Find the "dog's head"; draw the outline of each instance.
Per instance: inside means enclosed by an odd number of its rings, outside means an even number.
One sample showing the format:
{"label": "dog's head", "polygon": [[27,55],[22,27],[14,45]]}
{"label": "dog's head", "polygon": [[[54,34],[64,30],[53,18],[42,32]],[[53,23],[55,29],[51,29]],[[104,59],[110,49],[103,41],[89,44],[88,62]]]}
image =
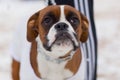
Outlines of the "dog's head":
{"label": "dog's head", "polygon": [[[63,56],[67,54],[69,52],[73,50],[75,50],[79,47],[79,43],[81,42],[85,42],[87,40],[88,36],[88,21],[84,15],[83,15],[78,11],[74,8],[70,6],[66,5],[61,5],[63,6],[57,5],[55,6],[49,6],[39,11],[33,15],[32,15],[28,21],[27,28],[27,40],[31,42],[37,38],[35,37],[39,38],[39,42],[41,42],[42,48],[43,49],[51,55],[57,57]],[[38,43],[38,40],[37,41]]]}

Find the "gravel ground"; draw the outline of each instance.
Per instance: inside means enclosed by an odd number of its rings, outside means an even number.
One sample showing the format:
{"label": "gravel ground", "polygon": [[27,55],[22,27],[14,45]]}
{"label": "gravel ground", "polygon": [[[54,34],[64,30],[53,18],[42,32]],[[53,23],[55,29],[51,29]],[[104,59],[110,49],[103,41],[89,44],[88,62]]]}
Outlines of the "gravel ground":
{"label": "gravel ground", "polygon": [[[120,68],[119,70],[120,64],[119,60],[120,58],[120,31],[119,33],[120,27],[120,4],[119,6],[120,0],[95,0],[95,6],[94,4],[95,10],[95,19],[97,32],[98,38],[98,76],[98,80],[120,80]],[[18,2],[14,0],[14,2],[13,2],[9,0],[0,0],[0,80],[11,80],[10,71],[11,73],[10,65],[11,67],[11,58],[9,53],[9,49],[10,45],[12,42],[12,35],[15,28],[16,23],[18,22],[22,15],[27,15],[28,10],[36,8],[34,9],[38,10],[37,9],[40,5],[36,0],[33,5],[33,2]]]}

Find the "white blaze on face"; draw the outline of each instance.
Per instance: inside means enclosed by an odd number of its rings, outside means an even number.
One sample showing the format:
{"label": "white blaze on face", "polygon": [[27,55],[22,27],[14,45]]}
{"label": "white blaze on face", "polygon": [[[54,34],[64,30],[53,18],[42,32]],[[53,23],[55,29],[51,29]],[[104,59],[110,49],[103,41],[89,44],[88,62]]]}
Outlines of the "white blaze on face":
{"label": "white blaze on face", "polygon": [[63,5],[61,6],[60,7],[61,12],[60,21],[58,22],[66,22],[66,20],[64,10],[64,5]]}

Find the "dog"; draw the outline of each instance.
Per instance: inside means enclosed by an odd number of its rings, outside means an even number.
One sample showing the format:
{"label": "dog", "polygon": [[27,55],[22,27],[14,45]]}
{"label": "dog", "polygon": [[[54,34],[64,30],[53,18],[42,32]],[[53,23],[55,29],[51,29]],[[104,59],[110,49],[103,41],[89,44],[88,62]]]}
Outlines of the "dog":
{"label": "dog", "polygon": [[21,54],[21,60],[19,61],[15,59],[13,59],[12,64],[12,76],[13,80],[84,80],[84,65],[83,67],[84,57],[82,51],[80,47],[80,43],[86,42],[88,37],[88,21],[86,17],[81,13],[74,8],[70,6],[66,5],[51,5],[53,6],[48,6],[32,15],[29,19],[27,23],[27,30],[26,35],[27,33],[27,39],[30,45],[29,52],[27,53]]}

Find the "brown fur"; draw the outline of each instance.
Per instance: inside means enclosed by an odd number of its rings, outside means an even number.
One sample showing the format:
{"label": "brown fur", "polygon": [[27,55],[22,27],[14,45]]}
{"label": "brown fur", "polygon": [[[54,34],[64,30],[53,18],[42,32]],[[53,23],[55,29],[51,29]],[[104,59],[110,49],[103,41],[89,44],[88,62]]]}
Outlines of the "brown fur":
{"label": "brown fur", "polygon": [[82,34],[80,40],[80,41],[85,42],[87,41],[89,33],[88,35],[88,26],[89,24],[87,18],[81,13],[80,12],[81,17],[82,29]]}
{"label": "brown fur", "polygon": [[78,19],[79,17],[80,23],[77,28],[76,31],[76,32],[78,35],[77,36],[81,42],[86,42],[86,41],[88,37],[88,21],[86,17],[81,13],[80,12],[75,10],[73,7],[69,6],[65,6],[65,15],[66,15],[71,11],[72,12],[76,12]]}
{"label": "brown fur", "polygon": [[65,67],[66,68],[70,70],[72,73],[73,71],[73,74],[77,73],[78,70],[82,59],[81,53],[80,49],[77,49],[76,53],[74,54],[72,59],[69,61],[68,62]]}
{"label": "brown fur", "polygon": [[13,59],[12,62],[12,79],[15,80],[20,80],[19,75],[20,67],[20,63],[17,61]]}
{"label": "brown fur", "polygon": [[27,40],[31,42],[34,40],[35,40],[35,39],[39,33],[40,36],[38,37],[40,37],[44,45],[45,42],[46,44],[46,38],[45,40],[46,35],[48,32],[47,33],[43,27],[42,28],[42,24],[41,24],[43,19],[45,15],[46,14],[50,12],[53,12],[56,16],[57,17],[59,18],[60,16],[60,10],[58,6],[52,6],[48,7],[44,9],[39,11],[33,15],[32,15],[28,21],[27,30]]}
{"label": "brown fur", "polygon": [[37,57],[37,42],[34,40],[32,43],[31,47],[30,56],[30,62],[35,74],[37,75],[35,76],[41,77],[41,76],[38,70]]}

